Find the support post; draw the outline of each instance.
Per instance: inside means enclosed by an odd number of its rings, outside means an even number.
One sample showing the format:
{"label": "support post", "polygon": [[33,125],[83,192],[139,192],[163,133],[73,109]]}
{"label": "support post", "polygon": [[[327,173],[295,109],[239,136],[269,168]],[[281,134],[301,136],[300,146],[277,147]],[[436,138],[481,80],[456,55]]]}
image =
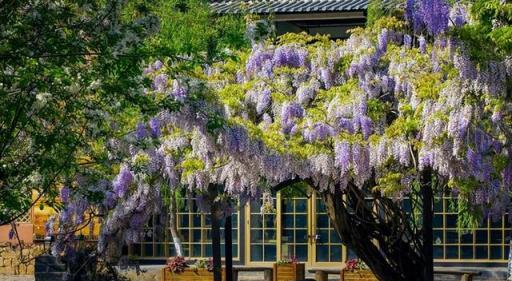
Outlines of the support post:
{"label": "support post", "polygon": [[432,178],[432,174],[430,170],[422,171],[421,178],[421,187],[423,211],[422,218],[423,249],[424,265],[423,273],[425,281],[433,281],[434,270],[433,261],[433,201]]}
{"label": "support post", "polygon": [[230,215],[226,215],[225,220],[224,228],[225,244],[225,267],[226,281],[233,281],[233,265],[232,244],[232,216]]}

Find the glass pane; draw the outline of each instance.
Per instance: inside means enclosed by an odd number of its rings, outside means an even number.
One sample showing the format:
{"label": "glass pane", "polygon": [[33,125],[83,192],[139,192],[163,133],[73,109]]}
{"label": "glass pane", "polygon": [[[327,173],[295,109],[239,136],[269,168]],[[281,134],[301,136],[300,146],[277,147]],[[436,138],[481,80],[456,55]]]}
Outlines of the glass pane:
{"label": "glass pane", "polygon": [[488,238],[488,234],[487,230],[478,230],[476,231],[475,240],[477,244],[487,244]]}
{"label": "glass pane", "polygon": [[295,233],[295,242],[298,243],[307,243],[308,241],[308,239],[307,230],[296,230]]}
{"label": "glass pane", "polygon": [[500,246],[491,246],[490,249],[490,259],[503,259],[502,252],[502,247]]}
{"label": "glass pane", "polygon": [[299,215],[295,215],[295,227],[302,228],[307,228],[307,214],[301,215],[297,214]]}
{"label": "glass pane", "polygon": [[434,258],[437,259],[443,259],[443,247],[441,246],[434,246]]}
{"label": "glass pane", "polygon": [[443,231],[439,230],[435,230],[433,233],[434,237],[434,242],[433,240],[434,245],[438,245],[443,243]]}
{"label": "glass pane", "polygon": [[265,230],[264,236],[265,242],[275,241],[276,237],[276,231],[274,230]]}
{"label": "glass pane", "polygon": [[251,214],[250,222],[251,228],[261,228],[263,227],[262,222],[262,216],[258,214],[253,214],[252,216]]}
{"label": "glass pane", "polygon": [[472,259],[473,257],[473,246],[461,246],[461,259]]}
{"label": "glass pane", "polygon": [[475,249],[475,258],[478,259],[488,259],[488,247],[486,246],[476,246]]}
{"label": "glass pane", "polygon": [[331,243],[335,243],[339,244],[341,243],[341,239],[338,234],[335,230],[331,230],[330,232],[331,238],[330,236],[330,241]]}
{"label": "glass pane", "polygon": [[200,257],[202,256],[201,249],[201,244],[192,244],[192,251],[191,255],[195,257]]}
{"label": "glass pane", "polygon": [[295,256],[298,260],[303,261],[307,261],[308,255],[308,246],[306,245],[297,245],[295,248]]}
{"label": "glass pane", "polygon": [[473,242],[473,234],[471,233],[463,233],[463,235],[462,233],[460,237],[461,239],[461,243],[466,244],[472,244]]}
{"label": "glass pane", "polygon": [[446,243],[450,244],[457,243],[458,243],[458,232],[454,230],[455,231],[446,231]]}
{"label": "glass pane", "polygon": [[442,228],[443,226],[443,216],[441,215],[434,215],[433,222],[433,227],[436,228]]}
{"label": "glass pane", "polygon": [[342,247],[340,246],[331,246],[330,249],[330,261],[333,262],[341,261],[342,259]]}
{"label": "glass pane", "polygon": [[251,248],[251,261],[263,261],[263,246],[261,245],[251,245],[250,250]]}
{"label": "glass pane", "polygon": [[447,246],[446,249],[446,259],[458,259],[458,246]]}
{"label": "glass pane", "polygon": [[187,215],[179,215],[179,226],[182,227],[188,227],[189,225],[189,216]]}
{"label": "glass pane", "polygon": [[307,211],[307,199],[298,199],[297,201],[296,199],[295,211],[299,213],[306,213]]}
{"label": "glass pane", "polygon": [[293,228],[294,226],[294,216],[290,214],[282,214],[282,227],[285,228]]}
{"label": "glass pane", "polygon": [[274,245],[265,245],[264,248],[264,255],[265,261],[276,261],[276,246]]}
{"label": "glass pane", "polygon": [[503,242],[502,230],[491,230],[491,238],[490,243],[497,244],[499,244]]}
{"label": "glass pane", "polygon": [[318,229],[316,238],[316,243],[321,244],[325,244],[329,242],[328,240],[329,238],[329,230],[319,230]]}
{"label": "glass pane", "polygon": [[273,215],[265,215],[264,218],[264,223],[266,228],[275,228],[276,226],[276,222],[275,217],[277,216]]}
{"label": "glass pane", "polygon": [[151,244],[143,244],[144,252],[144,256],[149,256],[149,257],[153,256],[153,245]]}
{"label": "glass pane", "polygon": [[329,219],[327,215],[317,215],[317,227],[320,228],[328,228],[329,226]]}
{"label": "glass pane", "polygon": [[263,241],[263,230],[251,230],[251,232],[250,239],[251,243],[262,243]]}
{"label": "glass pane", "polygon": [[316,258],[318,262],[328,262],[329,260],[329,246],[319,245],[317,245],[316,248]]}
{"label": "glass pane", "polygon": [[457,215],[446,215],[446,227],[449,228],[456,228],[457,226]]}
{"label": "glass pane", "polygon": [[281,211],[283,213],[292,213],[294,212],[293,207],[293,200],[288,198],[282,200]]}

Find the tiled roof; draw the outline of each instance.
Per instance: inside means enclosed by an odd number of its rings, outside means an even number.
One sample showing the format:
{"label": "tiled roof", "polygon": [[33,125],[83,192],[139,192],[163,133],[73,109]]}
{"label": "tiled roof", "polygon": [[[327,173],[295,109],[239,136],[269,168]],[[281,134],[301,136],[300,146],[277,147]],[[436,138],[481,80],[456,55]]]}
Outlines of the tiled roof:
{"label": "tiled roof", "polygon": [[333,12],[356,11],[366,10],[368,5],[369,0],[216,0],[211,3],[212,8],[219,13],[230,13],[237,12],[241,10],[246,10],[250,13],[260,14],[277,13],[296,13],[319,12]]}

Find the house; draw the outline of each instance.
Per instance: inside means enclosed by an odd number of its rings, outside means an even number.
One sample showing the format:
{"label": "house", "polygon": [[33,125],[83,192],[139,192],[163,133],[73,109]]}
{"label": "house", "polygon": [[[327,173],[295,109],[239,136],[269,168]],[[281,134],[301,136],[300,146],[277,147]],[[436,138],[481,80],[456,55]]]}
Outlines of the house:
{"label": "house", "polygon": [[266,16],[271,15],[275,25],[278,36],[288,32],[306,32],[310,34],[328,34],[334,39],[341,39],[349,37],[347,31],[355,27],[364,26],[366,19],[366,9],[368,5],[368,0],[269,0],[265,1],[253,0],[246,1],[242,0],[213,0],[211,4],[212,8],[217,12],[221,14],[242,12]]}

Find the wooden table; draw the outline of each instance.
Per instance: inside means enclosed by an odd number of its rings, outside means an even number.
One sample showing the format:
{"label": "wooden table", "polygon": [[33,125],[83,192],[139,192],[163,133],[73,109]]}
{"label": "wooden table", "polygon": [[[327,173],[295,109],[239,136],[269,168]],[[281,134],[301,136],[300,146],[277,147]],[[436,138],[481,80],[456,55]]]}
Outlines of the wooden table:
{"label": "wooden table", "polygon": [[439,268],[435,269],[434,270],[434,274],[445,275],[457,275],[461,276],[461,281],[472,281],[474,276],[480,276],[482,272],[477,270],[463,269],[440,268]]}
{"label": "wooden table", "polygon": [[273,271],[272,267],[268,266],[254,266],[256,267],[250,266],[233,266],[233,281],[238,281],[238,273],[241,272],[259,272],[263,271],[264,273],[264,281],[272,281],[273,279]]}

